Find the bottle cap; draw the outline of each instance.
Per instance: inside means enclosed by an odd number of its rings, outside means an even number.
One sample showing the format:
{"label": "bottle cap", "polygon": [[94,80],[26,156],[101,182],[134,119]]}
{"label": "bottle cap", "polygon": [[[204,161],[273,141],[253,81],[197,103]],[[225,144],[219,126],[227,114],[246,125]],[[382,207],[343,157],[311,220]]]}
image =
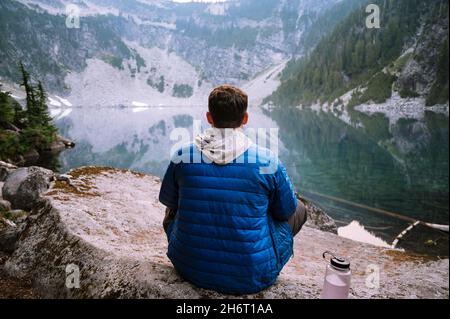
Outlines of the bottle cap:
{"label": "bottle cap", "polygon": [[350,262],[349,262],[344,259],[335,257],[330,260],[330,262],[332,266],[341,270],[346,270],[350,269]]}
{"label": "bottle cap", "polygon": [[327,254],[332,256],[332,258],[330,260],[330,264],[335,268],[339,270],[344,270],[342,271],[349,270],[350,268],[350,262],[345,259],[344,258],[335,256],[334,254],[328,251],[327,251],[323,253],[323,258],[325,259]]}

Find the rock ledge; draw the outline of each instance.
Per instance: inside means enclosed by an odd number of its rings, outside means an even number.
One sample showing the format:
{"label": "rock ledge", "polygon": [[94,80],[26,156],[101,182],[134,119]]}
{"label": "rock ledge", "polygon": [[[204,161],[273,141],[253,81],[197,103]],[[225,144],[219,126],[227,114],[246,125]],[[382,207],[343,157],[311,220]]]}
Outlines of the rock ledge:
{"label": "rock ledge", "polygon": [[[17,248],[5,264],[4,268],[9,275],[20,279],[31,280],[43,297],[57,298],[222,298],[227,296],[194,287],[179,278],[166,256],[167,242],[161,224],[165,209],[157,200],[160,183],[158,178],[129,171],[106,168],[86,167],[72,171],[70,181],[57,180],[33,210],[20,237]],[[352,261],[353,277],[352,298],[448,298],[448,260],[430,260],[424,257],[375,247],[351,241],[321,230],[305,227],[295,241],[294,256],[283,270],[276,284],[267,290],[245,298],[316,298],[320,296],[325,265],[321,256],[323,251],[332,250],[347,257]],[[367,270],[370,264],[380,268],[380,288],[374,289],[366,286]],[[74,264],[80,270],[80,288],[66,288],[66,280],[66,270],[72,274]]]}

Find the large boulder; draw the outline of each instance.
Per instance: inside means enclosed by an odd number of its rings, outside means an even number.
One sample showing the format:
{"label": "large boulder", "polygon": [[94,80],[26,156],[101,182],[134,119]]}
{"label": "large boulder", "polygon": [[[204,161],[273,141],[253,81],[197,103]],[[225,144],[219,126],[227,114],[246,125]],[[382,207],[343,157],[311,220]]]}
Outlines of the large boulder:
{"label": "large boulder", "polygon": [[9,174],[2,189],[3,198],[11,203],[13,209],[31,210],[39,199],[41,194],[49,188],[50,183],[54,177],[54,173],[51,171],[40,167],[36,167],[28,167],[18,168]]}
{"label": "large boulder", "polygon": [[[178,276],[166,255],[167,241],[162,225],[164,207],[157,201],[161,181],[155,177],[114,169],[87,167],[70,172],[70,181],[58,180],[33,210],[21,235],[16,249],[3,268],[9,275],[22,280],[32,280],[34,285],[43,297],[78,298],[221,298],[228,297],[212,291],[197,288],[183,280]],[[246,298],[320,298],[325,266],[322,254],[326,249],[351,259],[353,273],[351,298],[448,298],[449,261],[445,260],[436,261],[423,257],[355,242],[336,235],[306,226],[295,239],[293,257],[284,268],[275,284],[268,289]],[[367,285],[368,270],[379,269],[380,285],[377,289]]]}

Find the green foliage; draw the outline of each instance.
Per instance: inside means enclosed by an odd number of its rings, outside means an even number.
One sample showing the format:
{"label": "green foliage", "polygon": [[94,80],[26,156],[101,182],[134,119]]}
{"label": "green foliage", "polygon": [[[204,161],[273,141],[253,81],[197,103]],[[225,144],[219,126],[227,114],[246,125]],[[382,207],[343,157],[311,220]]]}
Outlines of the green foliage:
{"label": "green foliage", "polygon": [[56,138],[57,129],[52,123],[46,102],[47,97],[41,81],[35,86],[31,84],[31,77],[21,62],[20,67],[22,75],[22,84],[26,93],[26,107],[24,111],[21,106],[10,97],[9,93],[0,93],[0,159],[14,159],[32,149],[40,151],[45,150]]}
{"label": "green foliage", "polygon": [[131,57],[132,53],[128,46],[124,43],[119,35],[117,28],[120,27],[122,21],[121,18],[115,17],[108,15],[98,15],[100,16],[89,17],[85,17],[83,21],[91,30],[93,36],[99,47],[104,48],[109,48],[117,54],[114,55],[127,59]]}
{"label": "green foliage", "polygon": [[[14,120],[14,110],[13,106],[10,101],[11,99],[9,93],[5,93],[0,91],[0,129],[3,128],[7,128],[9,123],[12,123]],[[1,90],[1,85],[0,88]]]}
{"label": "green foliage", "polygon": [[10,220],[14,222],[19,219],[24,217],[28,216],[28,213],[25,211],[17,211],[17,210],[13,213],[10,211],[8,211],[0,212],[0,217]]}
{"label": "green foliage", "polygon": [[393,72],[400,72],[403,70],[407,63],[411,58],[412,54],[410,53],[402,55],[400,58],[398,58],[393,64]]}
{"label": "green foliage", "polygon": [[286,39],[289,35],[291,33],[295,30],[299,16],[298,12],[286,6],[284,6],[281,11],[281,19],[283,26],[283,30],[284,38]]}
{"label": "green foliage", "polygon": [[181,114],[183,115],[175,115],[173,118],[175,127],[178,128],[188,128],[192,126],[193,124],[193,117],[189,115]]}
{"label": "green foliage", "polygon": [[365,7],[370,1],[368,0],[343,0],[333,5],[323,14],[318,19],[314,19],[313,13],[304,13],[305,19],[315,20],[314,21],[309,28],[302,41],[302,46],[306,52],[315,47],[317,44],[323,37],[332,32],[335,27],[349,16],[354,11],[359,8]]}
{"label": "green foliage", "polygon": [[43,150],[47,146],[54,141],[54,137],[55,131],[52,127],[40,125],[35,126],[26,128],[21,131],[20,143],[30,148],[36,148],[39,150]]}
{"label": "green foliage", "polygon": [[16,64],[20,59],[26,64],[31,75],[41,77],[48,88],[60,90],[64,89],[64,79],[69,70],[80,70],[86,66],[86,59],[98,57],[92,48],[101,48],[101,53],[124,59],[131,58],[132,52],[122,40],[120,29],[126,18],[115,17],[111,15],[100,15],[93,17],[83,17],[80,29],[70,29],[65,26],[65,15],[52,15],[44,11],[39,11],[31,9],[17,1],[0,1],[0,75],[10,79],[15,82],[19,82],[22,75],[17,71]]}
{"label": "green foliage", "polygon": [[213,31],[209,27],[198,26],[193,19],[187,21],[183,20],[177,20],[177,29],[181,30],[186,36],[204,40],[210,47],[228,48],[234,46],[238,49],[243,49],[252,47],[255,45],[258,33],[257,29],[249,27],[237,28],[239,27],[233,27],[219,28]]}
{"label": "green foliage", "polygon": [[[270,100],[277,104],[284,105],[312,104],[318,101],[323,102],[331,102],[344,93],[359,86],[364,85],[385,67],[392,64],[401,55],[405,42],[413,39],[419,26],[422,17],[431,11],[432,7],[438,6],[445,0],[438,0],[428,3],[418,0],[375,0],[371,2],[380,6],[382,29],[369,29],[365,27],[366,12],[364,6],[354,12],[338,25],[331,34],[322,39],[313,51],[304,58],[289,63],[282,75],[282,83],[276,92],[265,101]],[[384,101],[387,95],[386,86],[378,82],[379,78],[375,77],[363,99],[373,97],[373,92],[381,91],[382,95],[379,100]]]}
{"label": "green foliage", "polygon": [[142,67],[146,67],[146,65],[145,61],[140,55],[136,53],[135,57],[138,70],[139,73]]}
{"label": "green foliage", "polygon": [[392,75],[382,72],[378,72],[368,83],[368,85],[364,92],[358,91],[354,92],[348,106],[353,106],[372,101],[376,103],[383,103],[392,96],[392,85],[396,79],[396,77]]}
{"label": "green foliage", "polygon": [[[229,15],[239,18],[245,18],[259,21],[264,19],[272,13],[276,8],[279,0],[260,0],[256,1],[242,0],[239,6],[232,6],[229,10]],[[289,1],[295,1],[291,0]]]}
{"label": "green foliage", "polygon": [[399,92],[400,96],[403,98],[416,98],[420,96],[418,93],[408,88],[402,88]]}
{"label": "green foliage", "polygon": [[173,88],[173,94],[171,94],[175,97],[184,98],[188,98],[192,96],[193,94],[193,89],[190,85],[186,84],[175,84]]}
{"label": "green foliage", "polygon": [[124,68],[122,64],[123,64],[123,60],[122,58],[109,55],[105,55],[100,58],[104,61],[104,62],[109,64],[115,68],[119,70],[123,70]]}
{"label": "green foliage", "polygon": [[150,78],[147,79],[147,84],[155,89],[156,89],[161,93],[163,93],[165,90],[165,80],[164,76],[161,75],[159,80],[160,81],[156,83]]}
{"label": "green foliage", "polygon": [[9,158],[13,158],[18,155],[22,154],[26,151],[26,147],[20,143],[20,138],[18,134],[14,132],[5,130],[0,128],[0,159],[5,160]]}
{"label": "green foliage", "polygon": [[437,72],[436,80],[433,85],[429,95],[427,98],[426,103],[427,106],[446,103],[449,99],[449,58],[448,35],[447,39],[441,49],[439,57]]}

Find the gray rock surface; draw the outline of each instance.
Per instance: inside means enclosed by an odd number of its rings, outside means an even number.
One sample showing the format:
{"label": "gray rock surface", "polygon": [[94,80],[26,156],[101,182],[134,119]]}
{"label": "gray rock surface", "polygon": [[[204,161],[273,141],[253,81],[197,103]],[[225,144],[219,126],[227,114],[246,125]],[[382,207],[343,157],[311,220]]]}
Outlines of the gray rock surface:
{"label": "gray rock surface", "polygon": [[12,205],[12,208],[16,209],[31,210],[42,193],[48,189],[51,181],[54,177],[54,173],[52,171],[38,167],[23,167],[15,170],[9,174],[2,189],[2,194],[4,199],[9,201]]}
{"label": "gray rock surface", "polygon": [[15,223],[8,220],[0,216],[0,252],[11,253],[15,250],[20,233],[20,228]]}
{"label": "gray rock surface", "polygon": [[75,143],[61,136],[57,136],[57,138],[54,142],[50,144],[46,150],[54,154],[60,153],[61,152],[68,148],[73,148],[75,145]]}
{"label": "gray rock surface", "polygon": [[28,214],[27,212],[20,210],[9,210],[1,211],[0,209],[0,253],[10,254],[16,249],[19,238],[21,233],[25,227]]}
{"label": "gray rock surface", "polygon": [[[182,280],[176,273],[166,255],[167,241],[161,224],[164,216],[164,207],[157,201],[160,184],[159,178],[126,171],[112,169],[88,167],[72,171],[71,183],[57,181],[33,210],[20,237],[17,248],[3,266],[7,274],[21,280],[31,280],[43,297],[84,298],[221,298],[229,297],[215,292],[197,288]],[[399,251],[380,248],[342,238],[334,234],[305,226],[295,240],[293,257],[285,267],[275,285],[264,291],[244,298],[320,298],[326,264],[322,258],[324,250],[330,250],[351,260],[353,273],[351,298],[448,298],[449,260],[432,260],[426,257],[413,255]],[[370,270],[379,269],[380,286],[375,288],[366,284]],[[80,288],[67,288],[65,279],[74,279],[73,265],[79,268]],[[66,269],[70,276],[66,277]]]}
{"label": "gray rock surface", "polygon": [[434,23],[426,25],[420,29],[418,36],[421,40],[414,44],[414,48],[409,59],[404,67],[401,71],[395,84],[396,88],[400,90],[406,90],[420,94],[425,96],[429,94],[437,76],[438,68],[439,55],[447,38],[448,32],[448,19],[439,20]]}
{"label": "gray rock surface", "polygon": [[337,234],[337,227],[335,221],[321,209],[308,202],[305,202],[306,207],[308,214],[308,219],[306,223],[307,226],[320,230]]}

